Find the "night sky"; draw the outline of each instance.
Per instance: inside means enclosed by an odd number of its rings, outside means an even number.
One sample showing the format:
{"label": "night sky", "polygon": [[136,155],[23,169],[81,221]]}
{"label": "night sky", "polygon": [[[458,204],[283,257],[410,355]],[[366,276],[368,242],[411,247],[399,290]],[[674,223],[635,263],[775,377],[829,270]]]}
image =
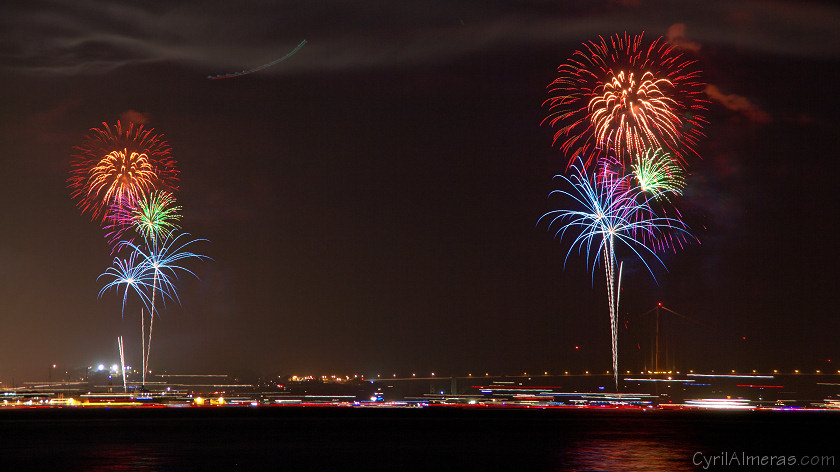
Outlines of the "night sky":
{"label": "night sky", "polygon": [[[673,354],[688,369],[840,369],[836,222],[840,91],[840,8],[829,2],[715,0],[700,2],[636,0],[579,2],[541,1],[353,1],[71,1],[4,1],[0,9],[0,143],[3,220],[0,247],[0,381],[46,380],[52,363],[60,371],[118,361],[116,336],[126,337],[128,363],[139,363],[139,307],[131,302],[120,318],[121,294],[111,291],[96,299],[112,257],[101,229],[77,209],[66,186],[71,156],[90,129],[119,120],[143,122],[166,138],[181,170],[178,195],[184,231],[211,242],[195,247],[214,260],[189,264],[200,279],[184,276],[178,283],[181,305],[169,303],[155,324],[150,369],[172,373],[355,374],[374,375],[511,373],[610,368],[609,322],[602,266],[591,273],[584,257],[573,253],[563,269],[569,241],[556,241],[536,220],[560,203],[548,197],[569,159],[551,145],[553,130],[540,124],[547,112],[542,104],[558,67],[585,41],[623,32],[667,38],[697,60],[708,88],[707,126],[692,163],[681,211],[700,243],[662,256],[668,270],[653,265],[658,285],[637,261],[626,258],[621,300],[620,367],[641,368],[651,324],[640,316],[659,302],[692,319],[667,318],[664,325]],[[285,61],[254,74],[221,80],[206,77],[256,67],[285,55],[305,39],[307,44]]]}

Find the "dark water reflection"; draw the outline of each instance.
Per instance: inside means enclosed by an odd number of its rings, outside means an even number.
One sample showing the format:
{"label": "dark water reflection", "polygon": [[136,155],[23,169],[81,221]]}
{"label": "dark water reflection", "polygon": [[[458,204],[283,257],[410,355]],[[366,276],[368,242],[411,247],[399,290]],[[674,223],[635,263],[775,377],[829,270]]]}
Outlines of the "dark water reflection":
{"label": "dark water reflection", "polygon": [[696,452],[711,455],[726,451],[744,451],[750,454],[830,454],[835,446],[823,432],[836,430],[840,415],[780,412],[740,412],[729,414],[706,412],[657,412],[602,410],[483,410],[433,409],[227,408],[215,409],[87,410],[0,410],[0,470],[58,470],[65,471],[318,470],[531,471],[671,471],[704,470],[691,462]]}
{"label": "dark water reflection", "polygon": [[597,471],[673,471],[696,470],[691,462],[692,455],[704,446],[702,438],[698,438],[691,420],[641,411],[610,414],[597,413],[591,422],[579,417],[580,423],[574,426],[576,437],[567,444],[560,446],[559,459],[556,470]]}
{"label": "dark water reflection", "polygon": [[681,441],[665,442],[654,441],[650,438],[643,439],[629,438],[618,438],[614,439],[600,439],[588,442],[575,442],[561,463],[563,469],[581,471],[660,471],[665,472],[691,470],[698,470],[691,463],[690,459],[697,449]]}
{"label": "dark water reflection", "polygon": [[145,445],[121,444],[107,444],[92,448],[86,456],[80,456],[79,465],[89,472],[121,472],[152,471],[159,470],[164,466],[167,459],[167,454],[163,454],[156,448]]}

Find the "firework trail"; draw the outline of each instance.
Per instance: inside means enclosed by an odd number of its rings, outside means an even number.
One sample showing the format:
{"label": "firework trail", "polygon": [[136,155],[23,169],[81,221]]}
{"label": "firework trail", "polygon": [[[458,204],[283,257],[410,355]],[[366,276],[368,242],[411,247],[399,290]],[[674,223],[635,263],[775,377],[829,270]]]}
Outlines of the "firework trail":
{"label": "firework trail", "polygon": [[[132,205],[114,203],[109,211],[105,228],[107,232],[106,237],[112,248],[112,254],[124,247],[130,247],[134,249],[132,254],[139,254],[131,237],[126,237],[127,230],[133,227],[144,240],[153,240],[152,247],[156,246],[160,237],[166,237],[178,228],[179,212],[182,207],[174,205],[175,199],[170,192],[162,191],[155,191],[150,194],[144,194],[135,200]],[[156,303],[156,298],[159,272],[155,270],[152,279],[150,307],[150,331],[147,345],[145,330],[145,314],[141,309],[141,334],[142,342],[144,382],[145,383],[146,364],[150,347]],[[174,286],[170,285],[169,289],[174,290]]]}
{"label": "firework trail", "polygon": [[[158,191],[147,196],[145,195],[139,199],[132,213],[134,225],[139,235],[146,241],[151,241],[151,245],[147,247],[157,248],[161,237],[168,238],[178,227],[181,207],[174,205],[175,199],[170,192]],[[148,341],[144,348],[144,366],[148,361],[154,320],[157,284],[160,273],[156,266],[153,280],[150,319],[150,328]]]}
{"label": "firework trail", "polygon": [[188,251],[187,247],[200,241],[208,241],[204,239],[189,239],[189,233],[184,233],[176,235],[173,230],[162,234],[151,232],[144,238],[145,246],[138,246],[130,242],[126,242],[125,246],[131,249],[133,254],[142,259],[142,263],[151,273],[152,282],[151,287],[152,295],[150,313],[150,327],[148,339],[144,344],[143,362],[144,366],[144,380],[149,360],[154,318],[158,312],[155,306],[154,294],[159,290],[162,294],[164,306],[167,298],[180,303],[174,282],[178,277],[178,272],[185,272],[197,277],[194,273],[182,265],[180,261],[193,258],[200,259],[209,259],[209,257]]}
{"label": "firework trail", "polygon": [[575,248],[578,253],[585,252],[587,265],[591,265],[593,281],[595,265],[600,261],[604,263],[611,329],[613,371],[617,389],[618,384],[617,333],[617,318],[622,267],[617,261],[615,251],[617,243],[628,249],[639,258],[654,278],[653,272],[646,259],[651,256],[664,266],[654,249],[646,242],[656,240],[667,228],[688,233],[687,229],[680,219],[656,216],[649,205],[651,197],[639,198],[639,188],[630,184],[629,177],[608,172],[594,173],[592,178],[587,176],[582,158],[578,165],[572,164],[572,176],[557,175],[570,190],[561,189],[552,191],[549,195],[557,194],[569,198],[576,209],[552,210],[539,218],[538,225],[544,220],[548,221],[548,228],[561,241],[568,234],[575,233],[564,261],[564,267]]}
{"label": "firework trail", "polygon": [[558,76],[548,87],[550,96],[544,103],[550,112],[543,122],[556,129],[554,140],[569,158],[570,167],[576,156],[587,155],[586,165],[612,153],[623,166],[633,157],[653,147],[668,150],[681,164],[685,164],[688,155],[696,155],[694,148],[702,134],[702,125],[707,121],[701,116],[707,102],[703,97],[704,86],[699,79],[700,72],[694,68],[696,62],[685,57],[660,37],[645,48],[642,35],[631,37],[625,33],[624,37],[617,35],[586,43],[558,68]]}
{"label": "firework trail", "polygon": [[[104,122],[101,129],[92,129],[72,158],[71,169],[68,186],[82,213],[88,213],[93,221],[99,221],[105,230],[107,239],[112,248],[113,263],[98,279],[109,279],[100,291],[99,297],[112,288],[124,290],[121,313],[123,318],[129,292],[134,292],[142,302],[141,325],[143,384],[147,373],[154,317],[158,314],[157,299],[179,301],[175,282],[180,272],[196,275],[180,263],[186,258],[208,258],[188,250],[189,246],[200,240],[188,240],[188,234],[178,235],[181,207],[176,205],[172,191],[177,189],[178,172],[167,143],[149,129],[130,124],[124,128],[119,120],[113,128]],[[150,318],[148,343],[145,331],[145,314],[148,310]],[[123,344],[120,337],[121,362],[124,362]],[[118,257],[126,253],[129,257]]]}
{"label": "firework trail", "polygon": [[147,371],[154,317],[158,312],[151,294],[161,292],[164,305],[167,298],[179,302],[177,291],[174,281],[178,278],[178,271],[196,275],[179,262],[191,258],[208,259],[208,257],[186,250],[187,247],[203,239],[188,240],[181,238],[189,234],[174,235],[170,232],[162,241],[145,239],[145,246],[138,246],[131,242],[123,242],[122,246],[131,250],[128,259],[114,258],[113,266],[99,276],[112,279],[100,290],[99,297],[110,288],[124,286],[124,292],[122,310],[123,316],[130,288],[137,294],[150,314],[150,328],[148,341],[145,334],[145,315],[141,310],[141,335],[143,339],[143,384],[145,384],[145,375]]}
{"label": "firework trail", "polygon": [[[112,267],[108,268],[99,278],[105,277],[113,279],[101,289],[98,295],[101,299],[102,293],[115,286],[119,292],[119,286],[124,286],[124,293],[121,313],[123,317],[129,291],[131,288],[139,297],[148,310],[151,302],[147,293],[153,286],[149,283],[152,276],[151,268],[143,261],[138,261],[138,253],[133,251],[127,259],[114,258]],[[145,354],[145,315],[141,308],[141,331],[142,349]],[[143,364],[143,384],[145,384],[145,364]]]}
{"label": "firework trail", "polygon": [[178,176],[175,161],[166,142],[153,133],[152,129],[144,129],[142,125],[135,126],[132,122],[126,128],[118,121],[112,129],[106,122],[103,129],[93,128],[81,146],[77,147],[71,163],[71,174],[68,181],[72,196],[83,213],[89,213],[93,221],[100,219],[103,224],[107,220],[108,212],[114,205],[131,207],[140,195],[157,189],[174,190]]}
{"label": "firework trail", "polygon": [[208,75],[207,78],[213,80],[231,78],[249,74],[263,70],[283,61],[284,61],[293,55],[303,47],[308,41],[303,40],[291,51],[284,56],[268,63],[251,69],[225,74],[215,75],[217,76]]}
{"label": "firework trail", "polygon": [[118,339],[118,347],[120,359],[122,376],[124,385],[124,392],[127,392],[127,385],[125,368],[124,355],[124,349],[123,340],[122,336],[118,336],[117,341]]}

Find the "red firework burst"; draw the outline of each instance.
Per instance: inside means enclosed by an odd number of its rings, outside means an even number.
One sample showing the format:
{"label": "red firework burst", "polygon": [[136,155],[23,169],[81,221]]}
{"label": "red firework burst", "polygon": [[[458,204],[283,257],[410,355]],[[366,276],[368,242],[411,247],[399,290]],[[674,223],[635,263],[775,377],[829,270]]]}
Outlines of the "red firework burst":
{"label": "red firework burst", "polygon": [[140,195],[156,189],[175,191],[178,178],[175,159],[171,156],[168,144],[157,135],[153,134],[153,129],[146,129],[141,125],[136,126],[132,123],[125,127],[118,121],[112,129],[106,122],[103,129],[93,128],[81,146],[77,147],[71,163],[71,174],[68,181],[72,196],[83,213],[90,213],[91,219],[104,221],[113,205],[130,207]]}
{"label": "red firework burst", "polygon": [[631,37],[625,33],[624,38],[619,35],[586,43],[565,63],[558,68],[558,76],[548,87],[550,97],[543,103],[550,111],[544,122],[555,128],[554,145],[558,143],[571,162],[578,156],[588,156],[587,167],[594,160],[612,155],[624,166],[634,156],[653,148],[667,150],[685,167],[687,155],[697,154],[694,148],[702,135],[703,112],[708,101],[703,98],[704,85],[699,79],[700,71],[695,69],[696,61],[684,58],[681,52],[660,37],[645,48],[642,35]]}

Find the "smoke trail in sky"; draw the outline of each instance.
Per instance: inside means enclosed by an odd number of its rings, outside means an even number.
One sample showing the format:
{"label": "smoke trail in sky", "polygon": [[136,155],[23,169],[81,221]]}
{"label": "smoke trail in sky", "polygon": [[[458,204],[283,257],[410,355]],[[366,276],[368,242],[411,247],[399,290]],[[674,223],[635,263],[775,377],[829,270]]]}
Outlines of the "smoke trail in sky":
{"label": "smoke trail in sky", "polygon": [[291,51],[282,57],[266,64],[251,69],[225,74],[215,75],[217,76],[208,75],[207,78],[213,80],[231,78],[249,74],[263,70],[279,63],[287,59],[293,55],[305,45],[308,41],[303,40]]}

